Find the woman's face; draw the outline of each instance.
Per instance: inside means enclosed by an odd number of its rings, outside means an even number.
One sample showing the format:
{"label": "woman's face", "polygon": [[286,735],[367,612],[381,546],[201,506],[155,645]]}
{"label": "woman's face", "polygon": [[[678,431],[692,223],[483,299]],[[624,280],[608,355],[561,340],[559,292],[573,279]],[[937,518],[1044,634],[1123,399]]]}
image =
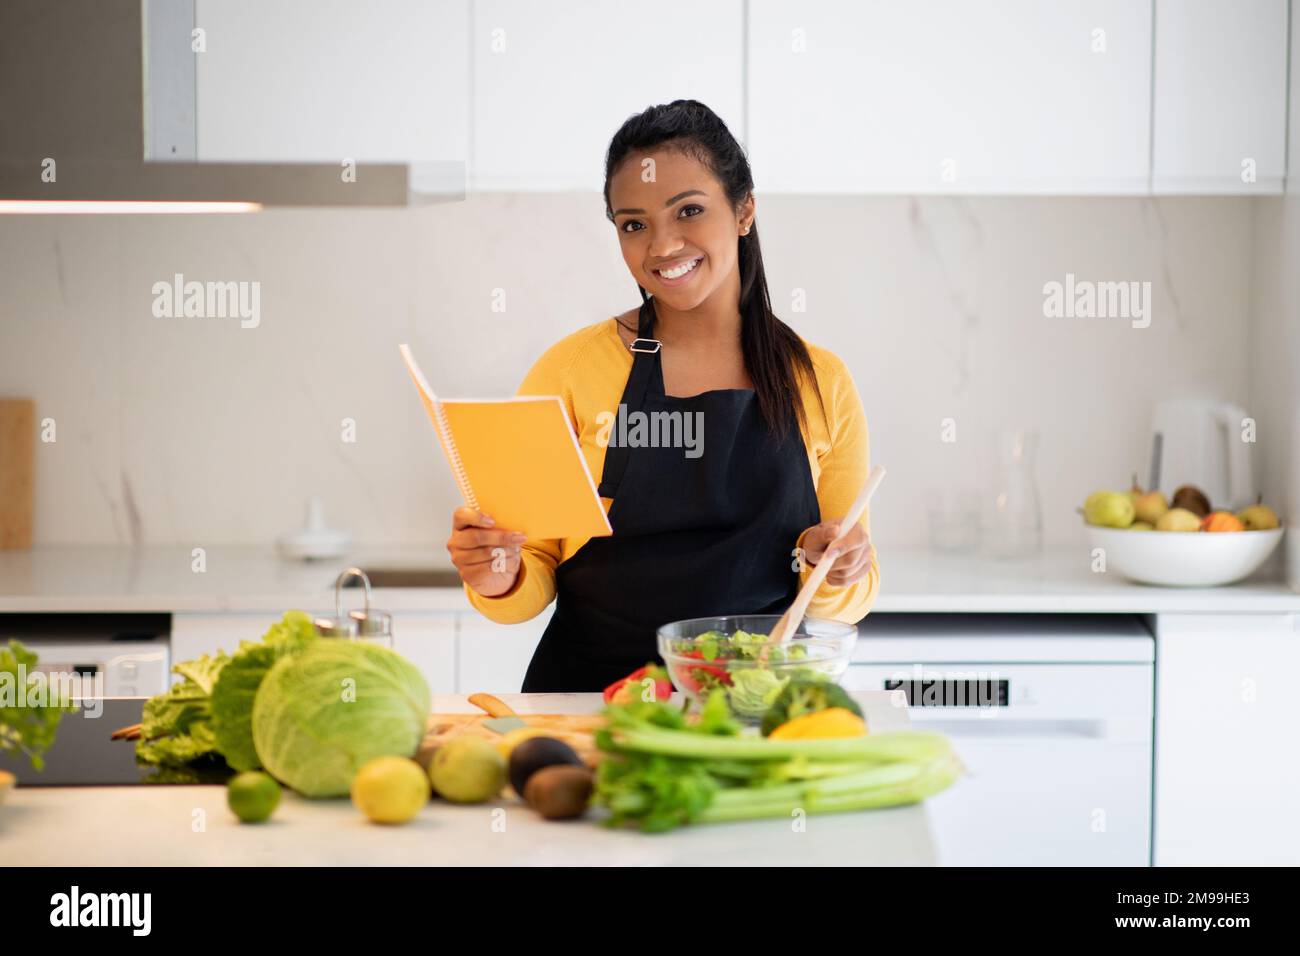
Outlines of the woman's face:
{"label": "woman's face", "polygon": [[749,227],[755,213],[752,194],[737,212],[710,170],[692,156],[671,148],[630,154],[610,180],[610,203],[623,257],[632,275],[645,290],[675,310],[692,310],[720,291],[739,297],[737,237]]}

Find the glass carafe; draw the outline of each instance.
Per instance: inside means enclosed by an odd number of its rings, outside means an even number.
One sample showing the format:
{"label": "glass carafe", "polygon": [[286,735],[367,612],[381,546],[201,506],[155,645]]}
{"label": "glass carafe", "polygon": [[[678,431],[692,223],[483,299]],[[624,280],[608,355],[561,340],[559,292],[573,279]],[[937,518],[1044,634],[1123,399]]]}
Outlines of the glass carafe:
{"label": "glass carafe", "polygon": [[993,486],[987,499],[983,540],[988,554],[1001,558],[1019,558],[1039,554],[1042,548],[1042,519],[1040,499],[1034,472],[1038,441],[1037,432],[1026,429],[1005,429],[996,435],[996,463]]}

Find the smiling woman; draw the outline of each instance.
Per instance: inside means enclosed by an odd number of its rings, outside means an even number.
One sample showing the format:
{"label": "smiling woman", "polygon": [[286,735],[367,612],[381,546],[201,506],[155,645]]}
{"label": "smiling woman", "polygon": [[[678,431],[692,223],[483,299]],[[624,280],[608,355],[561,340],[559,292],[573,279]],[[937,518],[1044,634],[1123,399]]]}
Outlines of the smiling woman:
{"label": "smiling woman", "polygon": [[[641,306],[575,333],[548,350],[526,376],[520,394],[560,395],[605,505],[614,534],[595,539],[527,540],[478,513],[459,508],[447,546],[473,605],[494,620],[509,623],[530,619],[556,599],[556,611],[534,655],[523,688],[526,692],[598,690],[657,657],[655,630],[669,621],[726,614],[780,613],[839,533],[839,523],[864,480],[869,466],[866,420],[852,378],[838,357],[805,342],[772,312],[758,237],[752,175],[744,152],[716,113],[697,101],[681,100],[633,115],[614,135],[606,159],[605,209],[642,299]],[[879,575],[866,514],[846,535],[840,556],[809,608],[809,615],[855,622],[867,613],[878,587]],[[639,441],[634,427],[610,428],[611,421],[691,421],[703,426],[688,450],[658,439]]]}

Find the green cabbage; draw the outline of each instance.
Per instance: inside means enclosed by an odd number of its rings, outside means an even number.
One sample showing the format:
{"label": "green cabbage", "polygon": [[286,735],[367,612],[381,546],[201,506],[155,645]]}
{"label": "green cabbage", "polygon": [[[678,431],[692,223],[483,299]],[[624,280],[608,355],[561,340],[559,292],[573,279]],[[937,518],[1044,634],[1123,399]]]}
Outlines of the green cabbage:
{"label": "green cabbage", "polygon": [[395,652],[363,641],[321,638],[300,653],[282,658],[268,672],[257,692],[252,711],[252,733],[257,756],[268,772],[306,797],[346,796],[356,771],[371,758],[388,755],[414,756],[422,739],[430,708],[430,690],[418,669]]}

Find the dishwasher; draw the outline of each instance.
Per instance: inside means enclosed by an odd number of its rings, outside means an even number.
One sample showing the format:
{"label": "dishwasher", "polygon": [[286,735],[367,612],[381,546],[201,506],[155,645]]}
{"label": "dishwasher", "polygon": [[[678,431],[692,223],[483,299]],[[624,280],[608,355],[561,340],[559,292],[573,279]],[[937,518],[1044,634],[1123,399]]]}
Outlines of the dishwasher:
{"label": "dishwasher", "polygon": [[134,746],[111,741],[112,730],[141,721],[144,699],[165,692],[170,685],[170,643],[171,617],[167,614],[131,613],[48,613],[0,613],[0,647],[15,638],[39,657],[34,670],[43,675],[43,685],[79,699],[77,710],[62,716],[42,769],[36,770],[22,752],[0,749],[0,770],[14,774],[19,786],[52,786],[132,784],[142,782],[145,775],[134,763]]}
{"label": "dishwasher", "polygon": [[906,706],[914,728],[940,731],[950,738],[967,771],[952,788],[926,801],[942,865],[1151,865],[1155,640],[1141,615],[939,614],[873,613],[859,625],[859,637],[842,683],[849,690],[893,691],[898,706]]}

